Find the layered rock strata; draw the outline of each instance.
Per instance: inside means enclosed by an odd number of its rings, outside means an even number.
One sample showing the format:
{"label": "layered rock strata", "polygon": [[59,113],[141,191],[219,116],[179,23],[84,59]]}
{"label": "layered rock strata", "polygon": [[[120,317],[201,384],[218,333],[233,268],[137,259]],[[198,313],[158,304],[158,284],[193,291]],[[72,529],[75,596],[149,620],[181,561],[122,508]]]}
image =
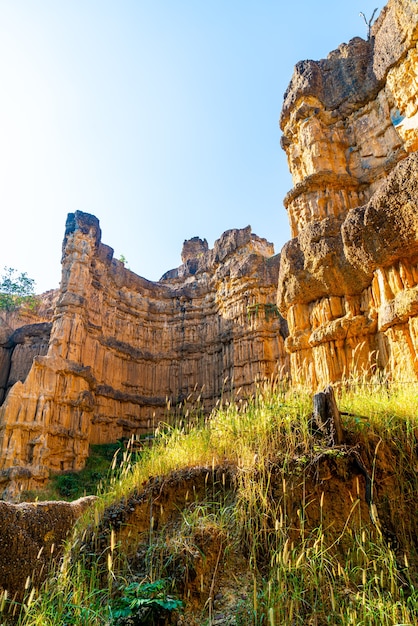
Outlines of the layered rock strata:
{"label": "layered rock strata", "polygon": [[298,63],[286,94],[281,116],[282,140],[295,185],[285,199],[293,238],[282,250],[277,306],[288,321],[289,331],[286,348],[290,354],[292,379],[317,387],[351,374],[380,368],[393,377],[416,381],[418,375],[417,352],[418,308],[417,285],[418,220],[417,155],[413,154],[418,147],[418,83],[417,78],[418,3],[409,0],[390,0],[373,27],[368,41],[357,38],[341,46],[324,60]]}
{"label": "layered rock strata", "polygon": [[[11,387],[0,411],[0,479],[6,488],[5,497],[13,497],[18,489],[33,487],[43,482],[51,471],[77,470],[83,467],[91,443],[102,443],[151,431],[161,419],[167,419],[167,401],[183,410],[198,397],[204,409],[210,409],[222,395],[242,387],[242,394],[254,390],[254,381],[276,375],[280,366],[287,367],[283,344],[286,328],[275,305],[279,262],[271,244],[251,233],[251,228],[227,231],[210,251],[206,243],[196,238],[184,244],[182,265],[164,276],[160,282],[150,282],[128,270],[121,262],[113,259],[113,250],[102,243],[99,221],[93,215],[77,212],[68,216],[63,247],[61,287],[52,324],[42,327],[43,337],[50,333],[46,351],[44,343],[25,378],[16,358],[16,383]],[[18,329],[12,337],[21,337],[24,344],[25,329]]]}
{"label": "layered rock strata", "polygon": [[27,307],[23,306],[13,310],[3,310],[0,314],[0,405],[1,405],[10,387],[19,380],[24,381],[31,367],[34,356],[47,354],[49,339],[53,316],[58,296],[58,290],[51,290],[37,297],[34,306]]}
{"label": "layered rock strata", "polygon": [[20,489],[41,485],[51,471],[79,470],[84,465],[90,443],[101,443],[152,430],[160,419],[167,419],[167,401],[186,413],[188,405],[199,396],[203,409],[210,409],[222,395],[242,387],[242,394],[254,390],[254,381],[287,372],[289,355],[292,380],[316,388],[355,373],[377,371],[409,381],[418,379],[418,154],[418,87],[417,74],[418,4],[410,0],[390,0],[373,26],[368,41],[357,38],[333,51],[326,60],[299,62],[285,97],[281,119],[282,139],[295,185],[285,199],[293,238],[276,257],[270,243],[252,234],[250,228],[226,232],[210,251],[207,242],[196,237],[184,243],[181,266],[166,273],[159,282],[150,282],[132,273],[113,257],[113,250],[102,243],[99,222],[94,216],[79,212],[68,216],[63,247],[62,286],[37,317],[3,319],[0,325],[0,479],[6,497],[14,497]]}
{"label": "layered rock strata", "polygon": [[0,404],[2,403],[9,389],[18,381],[24,381],[32,365],[34,357],[38,355],[44,355],[47,353],[52,323],[45,322],[36,324],[26,325],[18,328],[12,332],[3,326],[3,338],[0,344]]}

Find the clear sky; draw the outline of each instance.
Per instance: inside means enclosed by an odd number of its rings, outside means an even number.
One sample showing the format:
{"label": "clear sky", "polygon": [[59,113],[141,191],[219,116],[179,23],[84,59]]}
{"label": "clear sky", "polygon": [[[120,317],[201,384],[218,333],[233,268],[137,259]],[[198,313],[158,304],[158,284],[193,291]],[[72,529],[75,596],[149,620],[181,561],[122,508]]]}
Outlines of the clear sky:
{"label": "clear sky", "polygon": [[354,36],[368,36],[360,11],[370,18],[375,7],[382,8],[375,0],[301,0],[294,2],[279,0],[0,0],[0,187],[1,221],[0,273],[5,265],[35,278],[37,292],[59,287],[61,248],[67,212],[81,210],[99,217],[103,242],[114,248],[116,258],[124,255],[131,270],[154,281],[166,271],[179,265],[183,240],[196,236],[207,238],[210,248],[224,230],[252,225],[253,232],[274,242],[277,253],[289,238],[288,222],[282,199],[292,185],[280,143],[279,117],[284,93],[297,61],[308,58],[318,60]]}

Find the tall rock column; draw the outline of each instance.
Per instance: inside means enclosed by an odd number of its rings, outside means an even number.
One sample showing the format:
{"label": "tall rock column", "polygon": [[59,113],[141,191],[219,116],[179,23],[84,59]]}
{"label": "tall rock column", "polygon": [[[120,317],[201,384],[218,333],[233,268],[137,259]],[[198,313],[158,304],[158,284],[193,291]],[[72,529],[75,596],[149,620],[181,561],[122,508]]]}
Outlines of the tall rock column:
{"label": "tall rock column", "polygon": [[[415,78],[417,69],[418,5],[411,0],[390,0],[373,26],[368,42],[357,38],[341,46],[324,60],[299,62],[285,96],[281,117],[282,141],[295,185],[285,199],[293,238],[282,251],[277,305],[290,326],[286,347],[290,354],[292,379],[317,387],[355,373],[385,369],[393,376],[416,377],[416,349],[414,307],[409,304],[405,316],[390,315],[401,299],[413,300],[415,256],[415,222],[417,213],[416,180],[416,164],[413,156],[408,157],[418,146],[418,84]],[[408,239],[408,246],[386,245],[377,233],[389,223],[394,237],[404,242]],[[360,262],[357,244],[361,230],[364,246],[375,247],[372,261]],[[401,352],[406,360],[403,368],[399,367]],[[407,222],[411,236],[403,237]]]}
{"label": "tall rock column", "polygon": [[32,366],[24,382],[18,381],[12,386],[6,399],[0,410],[0,483],[5,484],[5,497],[14,497],[20,488],[32,488],[43,483],[51,470],[57,471],[81,469],[88,455],[90,434],[90,422],[94,401],[91,389],[91,375],[88,368],[82,364],[80,351],[86,337],[83,292],[88,288],[89,264],[100,235],[97,220],[84,219],[80,216],[79,220],[67,224],[62,289],[57,306],[58,314],[53,322],[47,355],[34,357]]}

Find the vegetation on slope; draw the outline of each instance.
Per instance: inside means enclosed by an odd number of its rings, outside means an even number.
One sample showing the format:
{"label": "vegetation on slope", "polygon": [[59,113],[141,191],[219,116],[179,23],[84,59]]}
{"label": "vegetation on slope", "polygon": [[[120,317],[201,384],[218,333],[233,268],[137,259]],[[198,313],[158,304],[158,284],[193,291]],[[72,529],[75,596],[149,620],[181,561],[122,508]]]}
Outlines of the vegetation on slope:
{"label": "vegetation on slope", "polygon": [[344,415],[345,445],[329,447],[311,427],[311,397],[283,388],[264,387],[251,401],[224,402],[206,419],[197,408],[182,407],[187,418],[173,427],[161,426],[152,447],[144,449],[134,464],[128,451],[96,508],[78,524],[59,569],[53,570],[41,591],[29,586],[23,603],[10,602],[4,595],[0,603],[4,624],[13,619],[22,626],[76,624],[153,624],[318,625],[375,625],[416,624],[418,619],[418,521],[417,516],[418,420],[416,412],[418,388],[369,384],[342,387],[338,392],[338,404]]}

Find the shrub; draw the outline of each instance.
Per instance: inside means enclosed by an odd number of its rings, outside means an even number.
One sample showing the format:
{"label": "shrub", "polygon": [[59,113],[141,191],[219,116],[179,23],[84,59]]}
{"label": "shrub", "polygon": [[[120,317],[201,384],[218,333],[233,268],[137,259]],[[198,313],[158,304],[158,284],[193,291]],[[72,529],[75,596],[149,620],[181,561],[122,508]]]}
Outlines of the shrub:
{"label": "shrub", "polygon": [[4,267],[4,272],[0,279],[0,309],[7,310],[14,310],[25,304],[30,308],[34,308],[36,304],[36,298],[34,294],[35,283],[34,279],[28,277],[26,272],[19,274],[15,269],[8,267]]}

